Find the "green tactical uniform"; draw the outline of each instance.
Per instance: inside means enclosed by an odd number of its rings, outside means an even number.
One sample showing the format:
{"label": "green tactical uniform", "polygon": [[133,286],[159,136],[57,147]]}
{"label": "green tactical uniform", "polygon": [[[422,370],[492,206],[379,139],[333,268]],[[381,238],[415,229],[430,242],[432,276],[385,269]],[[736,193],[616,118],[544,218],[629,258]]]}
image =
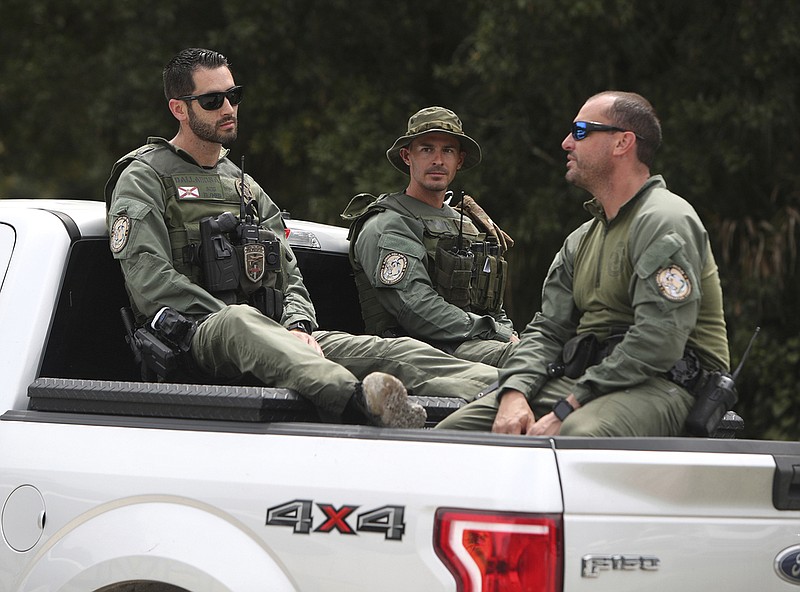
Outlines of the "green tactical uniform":
{"label": "green tactical uniform", "polygon": [[271,286],[283,293],[281,318],[271,319],[246,303],[256,285],[247,277],[235,291],[235,302],[222,301],[203,287],[201,269],[191,253],[199,238],[199,219],[228,211],[239,215],[241,170],[228,160],[224,149],[215,168],[202,168],[186,153],[161,138],[148,138],[148,144],[118,161],[105,189],[112,251],[121,265],[130,299],[139,322],[153,317],[162,307],[170,307],[201,322],[192,340],[191,351],[198,365],[206,372],[231,378],[249,372],[267,385],[295,389],[313,402],[325,420],[339,419],[358,381],[377,369],[397,376],[413,394],[471,397],[497,378],[492,367],[466,364],[415,340],[384,340],[369,336],[353,336],[345,333],[317,331],[312,333],[326,355],[324,359],[285,328],[301,320],[316,328],[315,312],[287,238],[278,207],[251,177],[245,177],[245,194],[254,198],[262,231],[280,241],[280,270],[265,273],[258,285]]}
{"label": "green tactical uniform", "polygon": [[514,344],[508,342],[515,330],[502,307],[507,263],[470,219],[446,204],[441,208],[435,208],[404,193],[382,195],[375,202],[364,194],[357,196],[343,213],[344,218],[353,221],[350,233],[350,259],[353,266],[367,332],[383,336],[408,335],[434,345],[458,357],[499,366],[512,350]]}
{"label": "green tactical uniform", "polygon": [[[523,333],[519,347],[500,371],[500,389],[515,389],[525,394],[537,418],[549,412],[557,401],[572,393],[582,406],[566,417],[560,433],[564,435],[679,435],[693,401],[692,395],[664,375],[683,356],[686,346],[696,352],[704,370],[729,370],[729,357],[720,280],[706,230],[688,202],[668,191],[662,176],[652,176],[611,222],[607,222],[598,203],[591,201],[585,206],[595,218],[581,226],[568,237],[552,264],[543,288],[542,307]],[[603,339],[620,330],[626,331],[620,343],[599,364],[589,367],[579,378],[548,378],[547,365],[558,359],[565,343],[574,336],[590,332]],[[491,394],[452,415],[439,427],[461,429],[490,429],[497,411],[497,394]]]}

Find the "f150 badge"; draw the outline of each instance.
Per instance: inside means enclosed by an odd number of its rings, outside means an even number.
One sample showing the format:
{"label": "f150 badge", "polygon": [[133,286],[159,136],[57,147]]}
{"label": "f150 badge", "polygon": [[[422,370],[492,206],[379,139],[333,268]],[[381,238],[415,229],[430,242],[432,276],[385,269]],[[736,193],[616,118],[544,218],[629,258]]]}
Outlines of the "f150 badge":
{"label": "f150 badge", "polygon": [[622,570],[626,571],[635,570],[655,571],[659,569],[660,563],[660,559],[653,556],[627,555],[616,554],[610,555],[604,555],[592,554],[582,556],[582,577],[589,578],[596,578],[600,575],[601,571],[614,570]]}
{"label": "f150 badge", "polygon": [[322,512],[322,522],[314,529],[313,500],[296,499],[267,509],[266,525],[292,527],[294,534],[308,534],[312,532],[329,533],[335,530],[344,535],[355,535],[359,532],[368,532],[383,533],[386,540],[401,541],[405,531],[404,514],[404,506],[387,505],[352,516],[359,506],[344,505],[339,508],[327,503],[316,503],[317,508]]}
{"label": "f150 badge", "polygon": [[775,564],[775,570],[782,579],[792,584],[800,585],[800,545],[796,545],[785,549],[776,557]]}

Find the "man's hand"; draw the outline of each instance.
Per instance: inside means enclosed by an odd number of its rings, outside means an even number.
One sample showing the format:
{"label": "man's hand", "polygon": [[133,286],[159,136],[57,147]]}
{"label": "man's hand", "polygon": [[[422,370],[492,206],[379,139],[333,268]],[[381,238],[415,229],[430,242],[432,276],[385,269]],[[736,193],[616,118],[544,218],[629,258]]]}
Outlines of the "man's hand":
{"label": "man's hand", "polygon": [[299,329],[296,329],[289,332],[299,339],[313,348],[317,354],[324,358],[324,354],[320,346],[313,336]]}
{"label": "man's hand", "polygon": [[497,414],[492,429],[493,433],[518,434],[528,434],[530,429],[535,425],[535,417],[524,395],[520,391],[514,390],[505,390],[501,398]]}
{"label": "man's hand", "polygon": [[[562,423],[555,414],[555,413],[551,411],[535,422],[530,431],[530,435],[542,435],[546,436],[559,435],[561,429]],[[570,394],[566,399],[576,411],[581,405],[574,396],[575,395]]]}
{"label": "man's hand", "polygon": [[513,343],[518,343],[520,340],[519,336],[515,334],[512,334],[509,339],[510,342]]}

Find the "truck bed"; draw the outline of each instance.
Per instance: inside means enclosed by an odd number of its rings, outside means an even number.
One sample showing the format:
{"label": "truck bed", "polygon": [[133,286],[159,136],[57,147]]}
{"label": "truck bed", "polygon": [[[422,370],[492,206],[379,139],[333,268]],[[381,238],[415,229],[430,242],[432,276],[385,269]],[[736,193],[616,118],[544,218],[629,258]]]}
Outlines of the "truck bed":
{"label": "truck bed", "polygon": [[[794,590],[800,580],[791,574],[800,557],[800,443],[717,438],[548,438],[437,430],[394,430],[365,426],[320,423],[306,401],[291,391],[260,386],[143,381],[126,342],[119,309],[127,304],[118,267],[109,253],[101,204],[42,202],[17,205],[0,202],[0,376],[4,411],[0,417],[0,589],[12,592],[238,592],[465,591],[523,589],[538,592],[705,592],[709,590]],[[296,251],[313,263],[304,268],[314,300],[325,304],[326,274],[313,271],[336,269],[343,290],[354,290],[341,243],[318,251],[310,239]],[[319,310],[322,327],[359,332],[357,311],[339,302]],[[423,398],[432,424],[464,402]]]}

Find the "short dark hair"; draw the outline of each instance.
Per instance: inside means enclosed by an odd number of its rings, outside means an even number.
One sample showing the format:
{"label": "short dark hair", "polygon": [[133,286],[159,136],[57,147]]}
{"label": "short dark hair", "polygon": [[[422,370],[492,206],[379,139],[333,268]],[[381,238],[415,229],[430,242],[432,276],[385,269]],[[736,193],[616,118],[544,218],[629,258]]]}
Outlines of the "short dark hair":
{"label": "short dark hair", "polygon": [[637,158],[649,168],[653,165],[656,152],[662,141],[662,132],[660,122],[652,105],[643,97],[636,93],[616,91],[607,91],[594,96],[613,96],[614,100],[607,114],[613,125],[633,132],[638,136],[637,147]]}
{"label": "short dark hair", "polygon": [[164,68],[163,73],[164,92],[167,100],[192,94],[194,87],[193,73],[199,68],[214,69],[221,67],[230,68],[227,58],[219,52],[200,48],[186,48],[173,57]]}

